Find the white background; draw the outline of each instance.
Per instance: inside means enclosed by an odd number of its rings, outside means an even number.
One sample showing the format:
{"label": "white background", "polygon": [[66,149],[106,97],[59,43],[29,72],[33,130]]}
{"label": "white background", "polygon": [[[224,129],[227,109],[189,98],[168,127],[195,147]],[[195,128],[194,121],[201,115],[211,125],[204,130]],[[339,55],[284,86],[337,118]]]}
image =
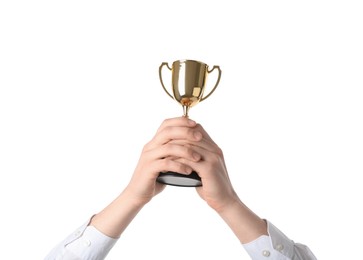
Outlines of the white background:
{"label": "white background", "polygon": [[[190,117],[203,125],[224,151],[231,179],[244,202],[259,215],[270,220],[292,239],[307,244],[319,259],[355,259],[361,257],[362,212],[363,134],[362,76],[363,62],[363,9],[359,1],[161,1],[38,1],[0,1],[0,195],[1,259],[42,259],[52,247],[111,201],[124,188],[132,174],[143,146],[154,134],[163,119],[182,115],[182,108],[166,95],[159,82],[158,69],[161,63],[182,59],[194,59],[203,61],[211,66],[219,65],[223,71],[220,85],[210,98],[190,110]],[[108,259],[209,259],[249,259],[237,240],[220,218],[202,202],[192,188],[169,187],[139,213],[110,253]]]}

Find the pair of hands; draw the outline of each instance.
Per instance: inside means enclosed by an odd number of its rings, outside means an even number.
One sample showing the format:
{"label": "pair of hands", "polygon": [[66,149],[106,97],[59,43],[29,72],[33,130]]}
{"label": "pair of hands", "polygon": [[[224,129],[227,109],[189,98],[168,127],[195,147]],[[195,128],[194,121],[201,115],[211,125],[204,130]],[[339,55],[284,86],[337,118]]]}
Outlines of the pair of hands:
{"label": "pair of hands", "polygon": [[222,151],[214,141],[210,137],[200,124],[185,117],[179,117],[164,120],[153,138],[144,146],[139,160],[129,184],[127,185],[126,190],[134,199],[134,201],[140,205],[144,205],[165,188],[165,184],[160,184],[156,180],[160,172],[168,171],[172,171],[184,174],[190,174],[192,170],[196,171],[201,178],[203,186],[195,188],[200,196],[206,203],[219,213],[238,200],[238,198],[229,179]]}

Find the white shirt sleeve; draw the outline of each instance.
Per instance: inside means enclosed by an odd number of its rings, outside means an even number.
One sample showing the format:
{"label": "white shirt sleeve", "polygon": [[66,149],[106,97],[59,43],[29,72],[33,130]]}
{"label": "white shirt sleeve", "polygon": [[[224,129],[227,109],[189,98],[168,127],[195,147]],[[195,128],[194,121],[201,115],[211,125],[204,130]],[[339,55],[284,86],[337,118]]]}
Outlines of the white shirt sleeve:
{"label": "white shirt sleeve", "polygon": [[114,239],[107,236],[102,233],[92,226],[89,226],[89,221],[77,229],[64,240],[57,246],[46,256],[45,260],[103,260],[115,244],[118,239]]}
{"label": "white shirt sleeve", "polygon": [[268,232],[269,236],[264,235],[260,237],[253,241],[243,245],[245,249],[250,256],[254,260],[316,260],[316,258],[307,246],[295,242],[291,240],[278,229],[271,223],[267,221],[268,228]]}
{"label": "white shirt sleeve", "polygon": [[[77,229],[57,246],[46,256],[45,260],[103,260],[116,243],[118,239],[111,238],[105,235],[92,226],[89,226],[89,221]],[[296,243],[285,235],[272,224],[267,221],[269,236],[264,235],[249,243],[242,245],[253,260],[317,260],[308,247],[302,244]]]}

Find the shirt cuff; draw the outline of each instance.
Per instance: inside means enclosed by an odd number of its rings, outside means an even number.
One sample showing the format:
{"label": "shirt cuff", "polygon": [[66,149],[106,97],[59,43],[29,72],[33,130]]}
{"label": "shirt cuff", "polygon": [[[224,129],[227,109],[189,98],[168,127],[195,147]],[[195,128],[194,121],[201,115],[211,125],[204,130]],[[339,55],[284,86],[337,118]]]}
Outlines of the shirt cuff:
{"label": "shirt cuff", "polygon": [[269,236],[265,235],[261,236],[255,240],[250,242],[243,245],[246,251],[252,259],[257,260],[275,259],[284,260],[288,260],[293,258],[294,252],[294,241],[291,240],[273,225],[267,221],[267,225],[268,231]]}
{"label": "shirt cuff", "polygon": [[88,226],[83,230],[78,230],[78,237],[66,245],[67,250],[81,259],[104,259],[115,244],[118,239],[111,238],[105,235],[94,227],[92,226]]}

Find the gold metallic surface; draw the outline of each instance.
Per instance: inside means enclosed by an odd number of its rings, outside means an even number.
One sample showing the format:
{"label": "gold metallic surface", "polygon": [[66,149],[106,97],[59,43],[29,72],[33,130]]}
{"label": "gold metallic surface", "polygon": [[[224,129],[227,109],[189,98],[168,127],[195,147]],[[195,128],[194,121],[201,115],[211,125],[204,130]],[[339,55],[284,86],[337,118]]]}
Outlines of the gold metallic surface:
{"label": "gold metallic surface", "polygon": [[[178,60],[173,62],[171,68],[168,63],[164,62],[160,65],[159,70],[159,76],[161,84],[166,93],[173,99],[182,105],[183,109],[184,116],[188,116],[189,108],[195,105],[209,97],[213,93],[217,87],[219,83],[221,75],[221,71],[218,65],[213,67],[210,71],[208,65],[202,62],[197,61],[193,60]],[[218,71],[218,77],[214,86],[210,92],[206,95],[204,95],[204,91],[206,86],[206,82],[208,74],[212,73],[216,68]],[[165,65],[171,72],[171,79],[172,95],[165,86],[162,75],[162,70]]]}

